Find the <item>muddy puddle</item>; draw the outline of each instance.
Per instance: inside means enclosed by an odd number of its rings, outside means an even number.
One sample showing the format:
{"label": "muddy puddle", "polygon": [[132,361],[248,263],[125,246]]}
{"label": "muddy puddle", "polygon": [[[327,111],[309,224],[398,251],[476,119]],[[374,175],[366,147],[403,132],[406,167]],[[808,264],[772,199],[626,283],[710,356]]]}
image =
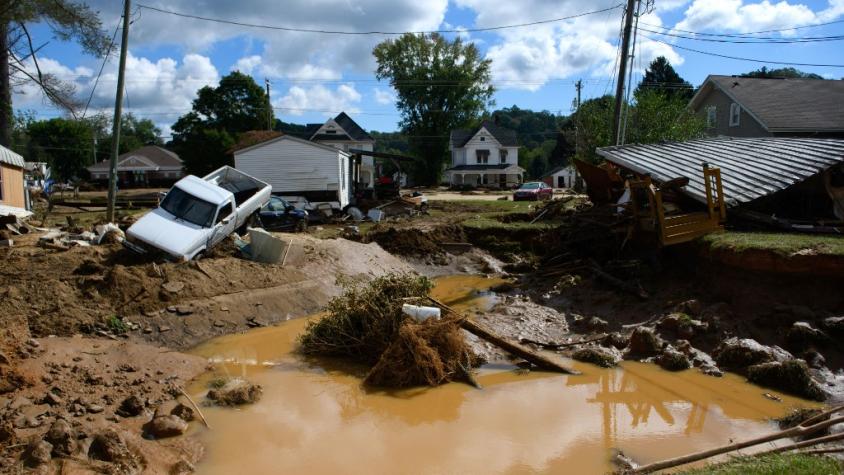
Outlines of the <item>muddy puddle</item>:
{"label": "muddy puddle", "polygon": [[[294,352],[295,340],[306,324],[306,319],[288,321],[280,326],[214,339],[193,351],[217,363],[218,370],[195,383],[190,391],[200,399],[211,379],[224,374],[244,376],[264,387],[264,398],[257,404],[239,409],[203,408],[213,430],[194,427],[208,451],[196,471],[205,474],[256,473],[532,473],[536,472],[598,474],[612,470],[609,460],[611,448],[618,447],[638,461],[645,463],[766,433],[774,428],[767,420],[785,414],[791,406],[810,404],[747,384],[739,376],[711,377],[692,371],[671,374],[651,365],[627,362],[620,368],[607,370],[572,362],[584,375],[564,376],[535,372],[523,374],[504,364],[483,368],[477,378],[483,390],[455,383],[436,388],[384,392],[368,390],[361,385],[362,370],[332,361],[305,360]],[[485,308],[495,296],[475,291],[501,282],[447,278],[438,282],[437,296],[467,310]],[[765,392],[780,396],[782,403],[763,397]]]}

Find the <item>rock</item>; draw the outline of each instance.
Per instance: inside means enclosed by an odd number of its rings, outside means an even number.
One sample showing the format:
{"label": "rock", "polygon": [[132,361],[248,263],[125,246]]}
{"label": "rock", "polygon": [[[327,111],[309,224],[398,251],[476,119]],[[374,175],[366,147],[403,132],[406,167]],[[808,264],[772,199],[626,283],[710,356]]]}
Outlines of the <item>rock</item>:
{"label": "rock", "polygon": [[718,366],[734,370],[740,370],[753,365],[774,361],[785,361],[793,358],[791,354],[781,348],[776,346],[770,347],[762,345],[755,340],[747,338],[743,339],[732,337],[723,342],[713,351],[713,355]]}
{"label": "rock", "polygon": [[687,356],[671,347],[667,347],[656,359],[657,364],[664,369],[670,371],[682,371],[690,368],[691,364]]}
{"label": "rock", "polygon": [[168,332],[172,329],[168,326],[159,326],[158,329],[160,333],[163,333]]}
{"label": "rock", "polygon": [[804,352],[800,357],[806,361],[810,368],[817,369],[823,368],[826,364],[826,360],[824,356],[816,350],[811,349]]}
{"label": "rock", "polygon": [[236,378],[228,381],[222,387],[210,390],[207,395],[207,398],[219,405],[227,406],[247,404],[257,402],[262,395],[262,386],[251,383],[242,379]]}
{"label": "rock", "polygon": [[52,455],[58,457],[66,457],[72,455],[76,450],[76,434],[68,422],[63,419],[57,419],[53,424],[45,435],[44,440],[48,442],[52,445]]}
{"label": "rock", "polygon": [[92,414],[97,414],[103,412],[104,410],[103,406],[96,404],[89,404],[86,409],[88,410],[86,411]]}
{"label": "rock", "polygon": [[162,416],[154,417],[151,421],[144,425],[145,435],[155,438],[162,438],[178,436],[182,434],[187,430],[188,426],[187,422],[175,415],[164,415]]}
{"label": "rock", "polygon": [[177,293],[183,290],[185,286],[184,282],[178,281],[169,281],[162,284],[162,288],[167,291],[173,293]]}
{"label": "rock", "polygon": [[117,463],[129,465],[133,460],[133,456],[125,442],[118,432],[114,430],[105,430],[107,431],[95,435],[90,445],[88,452],[88,457],[95,460],[99,460],[112,463]]}
{"label": "rock", "polygon": [[192,307],[187,305],[180,305],[176,307],[176,311],[175,313],[180,316],[185,316],[190,315],[194,313],[194,311]]}
{"label": "rock", "polygon": [[698,370],[703,374],[715,377],[722,377],[723,373],[717,366],[711,365],[701,365]]}
{"label": "rock", "polygon": [[26,406],[29,406],[33,404],[28,398],[22,396],[18,396],[9,403],[7,407],[12,410],[17,410]]}
{"label": "rock", "polygon": [[811,376],[807,364],[801,360],[791,360],[783,362],[774,361],[758,364],[747,368],[747,377],[750,382],[812,400],[821,401],[826,400],[826,395],[817,383]]}
{"label": "rock", "polygon": [[609,323],[605,320],[598,317],[592,317],[586,321],[586,326],[590,331],[599,332],[603,332],[607,331],[609,327]]}
{"label": "rock", "polygon": [[672,313],[662,319],[656,326],[663,331],[670,331],[674,332],[680,337],[686,339],[692,338],[696,335],[707,331],[709,326],[707,323],[691,318],[687,313]]}
{"label": "rock", "polygon": [[42,401],[43,404],[48,404],[52,406],[58,406],[64,403],[64,401],[61,397],[54,393],[49,390],[45,395]]}
{"label": "rock", "polygon": [[194,410],[190,407],[186,405],[180,403],[174,408],[170,411],[170,414],[174,415],[188,422],[193,421],[195,417]]}
{"label": "rock", "polygon": [[587,347],[575,351],[572,355],[573,359],[597,365],[603,367],[608,368],[616,366],[618,362],[618,358],[612,353],[601,348],[591,347]]}
{"label": "rock", "polygon": [[613,347],[617,349],[621,349],[626,348],[629,343],[629,338],[617,332],[614,332],[609,334],[601,340],[601,345],[608,347]]}
{"label": "rock", "polygon": [[836,317],[830,317],[823,320],[823,327],[831,332],[839,335],[844,334],[844,316],[840,316]]}
{"label": "rock", "polygon": [[23,457],[24,463],[29,467],[36,467],[50,462],[52,458],[51,454],[53,449],[52,445],[48,442],[43,440],[36,440],[29,444],[24,452]]}
{"label": "rock", "polygon": [[652,356],[660,353],[663,345],[663,342],[653,329],[646,327],[636,327],[630,337],[628,347],[628,353],[633,356],[641,357]]}
{"label": "rock", "polygon": [[9,358],[5,353],[1,352],[0,353],[0,365],[8,365],[10,364],[10,360]]}
{"label": "rock", "polygon": [[215,327],[220,328],[225,327],[226,325],[226,323],[224,321],[220,320],[215,320],[213,324]]}
{"label": "rock", "polygon": [[788,331],[786,335],[786,340],[789,348],[797,351],[804,350],[815,344],[822,343],[828,339],[826,335],[821,331],[812,327],[808,322],[800,321],[794,323]]}
{"label": "rock", "polygon": [[123,400],[117,410],[115,411],[117,415],[124,417],[134,417],[140,415],[145,410],[145,402],[135,395],[131,395]]}
{"label": "rock", "polygon": [[700,302],[696,299],[692,299],[685,301],[678,304],[674,307],[674,312],[687,314],[694,315],[700,315],[702,310],[702,306]]}
{"label": "rock", "polygon": [[16,438],[16,433],[13,426],[10,422],[6,421],[7,422],[0,423],[0,446],[5,446],[12,445]]}
{"label": "rock", "polygon": [[185,475],[193,473],[195,471],[195,467],[190,463],[185,460],[180,460],[172,466],[169,471],[169,475]]}
{"label": "rock", "polygon": [[36,348],[40,347],[40,343],[35,339],[31,338],[29,338],[26,342],[27,345],[31,347]]}

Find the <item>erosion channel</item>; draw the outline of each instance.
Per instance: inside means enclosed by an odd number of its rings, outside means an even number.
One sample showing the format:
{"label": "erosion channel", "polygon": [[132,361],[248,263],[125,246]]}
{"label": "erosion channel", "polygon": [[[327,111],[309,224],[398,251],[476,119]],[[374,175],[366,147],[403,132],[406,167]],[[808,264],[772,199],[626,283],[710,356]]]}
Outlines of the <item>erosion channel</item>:
{"label": "erosion channel", "polygon": [[[296,352],[296,337],[305,329],[306,317],[243,333],[214,338],[189,352],[208,359],[216,368],[194,382],[187,392],[200,401],[214,378],[241,376],[264,387],[260,402],[238,408],[202,407],[211,429],[196,423],[190,429],[207,449],[196,473],[530,473],[535,472],[597,474],[613,470],[610,460],[613,449],[621,449],[636,461],[647,463],[775,431],[772,419],[784,415],[795,406],[811,407],[815,404],[756,386],[731,373],[715,379],[694,369],[670,373],[653,364],[626,362],[611,370],[572,361],[568,363],[584,374],[573,376],[521,370],[506,359],[493,357],[477,374],[482,390],[457,382],[433,388],[387,391],[368,389],[360,383],[365,369],[338,360],[306,358]],[[474,276],[451,276],[438,279],[432,295],[464,313],[488,312],[500,298],[488,290],[503,281]]]}

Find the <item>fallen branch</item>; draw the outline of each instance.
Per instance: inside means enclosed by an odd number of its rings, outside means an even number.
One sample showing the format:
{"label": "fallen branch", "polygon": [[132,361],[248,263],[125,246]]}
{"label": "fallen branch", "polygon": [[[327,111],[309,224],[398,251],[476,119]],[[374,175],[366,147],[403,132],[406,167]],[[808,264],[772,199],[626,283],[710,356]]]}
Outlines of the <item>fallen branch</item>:
{"label": "fallen branch", "polygon": [[547,207],[545,210],[544,210],[540,213],[531,221],[530,220],[530,224],[533,224],[540,219],[547,213],[548,209]]}
{"label": "fallen branch", "polygon": [[641,474],[650,473],[687,464],[730,452],[786,438],[800,437],[816,433],[833,425],[844,422],[844,416],[834,417],[827,420],[822,420],[834,413],[844,410],[844,406],[838,406],[805,421],[795,427],[753,439],[670,459],[642,466],[630,472],[632,474]]}
{"label": "fallen branch", "polygon": [[844,433],[833,434],[825,436],[807,440],[784,446],[775,448],[761,453],[760,455],[765,454],[779,453],[813,446],[820,444],[842,440],[844,440]]}
{"label": "fallen branch", "polygon": [[207,421],[199,407],[189,395],[182,388],[177,386],[176,387],[179,391],[190,403],[196,411],[202,421],[207,428],[211,429]]}
{"label": "fallen branch", "polygon": [[553,360],[518,344],[508,341],[469,319],[445,304],[437,300],[432,297],[428,297],[431,302],[450,313],[456,316],[460,317],[460,325],[464,329],[484,340],[489,342],[516,356],[521,357],[535,366],[550,371],[576,375],[580,373]]}
{"label": "fallen branch", "polygon": [[528,343],[540,346],[546,349],[555,350],[598,341],[603,339],[608,335],[604,334],[599,335],[594,337],[572,342],[561,343],[541,342],[525,338],[520,339],[520,343]]}

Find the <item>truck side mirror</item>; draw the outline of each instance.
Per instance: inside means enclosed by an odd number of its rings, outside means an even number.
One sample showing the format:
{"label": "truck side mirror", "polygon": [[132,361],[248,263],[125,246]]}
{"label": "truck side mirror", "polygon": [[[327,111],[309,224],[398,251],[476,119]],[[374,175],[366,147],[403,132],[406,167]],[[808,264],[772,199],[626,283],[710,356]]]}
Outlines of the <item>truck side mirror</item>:
{"label": "truck side mirror", "polygon": [[221,224],[224,226],[228,225],[231,221],[230,217],[225,217],[227,218],[222,219]]}

